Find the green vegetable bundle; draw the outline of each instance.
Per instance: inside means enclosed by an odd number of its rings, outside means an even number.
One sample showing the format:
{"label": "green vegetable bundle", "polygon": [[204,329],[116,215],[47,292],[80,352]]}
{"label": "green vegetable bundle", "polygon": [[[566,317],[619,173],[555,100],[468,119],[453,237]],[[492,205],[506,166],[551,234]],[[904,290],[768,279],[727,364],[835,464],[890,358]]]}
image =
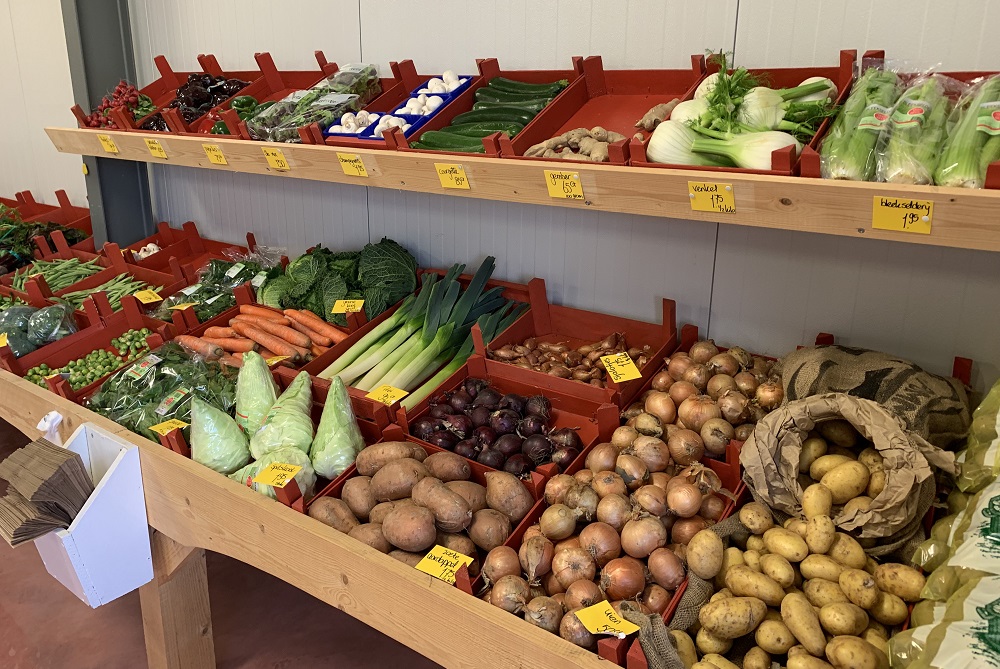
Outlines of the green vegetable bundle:
{"label": "green vegetable bundle", "polygon": [[64,289],[103,270],[102,266],[98,264],[98,257],[83,263],[76,257],[68,259],[57,259],[50,261],[36,260],[16,273],[12,281],[12,287],[16,290],[24,292],[28,278],[35,274],[42,274],[50,290],[57,291]]}
{"label": "green vegetable bundle", "polygon": [[25,379],[45,388],[45,377],[55,374],[64,374],[73,390],[78,390],[88,385],[119,368],[122,364],[131,362],[149,349],[145,338],[152,332],[147,328],[132,329],[111,340],[110,344],[114,351],[98,349],[59,368],[51,368],[45,363],[28,370]]}
{"label": "green vegetable bundle", "polygon": [[153,314],[155,318],[167,321],[172,319],[172,307],[182,304],[195,303],[194,310],[199,322],[204,322],[220,314],[236,304],[233,288],[249,281],[256,287],[260,286],[266,278],[269,268],[260,262],[244,260],[238,262],[219,259],[211,259],[200,275],[198,283],[188,287],[165,299]]}
{"label": "green vegetable bundle", "polygon": [[34,238],[42,235],[51,247],[53,243],[50,235],[57,230],[62,232],[68,244],[73,245],[90,236],[81,230],[52,223],[37,222],[33,223],[25,223],[16,209],[0,204],[0,265],[0,272],[7,273],[32,262],[35,249]]}
{"label": "green vegetable bundle", "polygon": [[[298,128],[317,122],[324,130],[334,123],[346,112],[360,110],[364,103],[358,95],[335,91],[332,79],[325,79],[311,89],[294,92],[277,102],[261,110],[246,120],[247,130],[253,139],[280,142],[299,142]],[[338,88],[345,88],[339,83]]]}
{"label": "green vegetable bundle", "polygon": [[987,169],[990,163],[1000,159],[1000,75],[994,75],[981,82],[960,101],[956,110],[958,116],[957,121],[946,142],[934,176],[936,185],[969,188],[980,188],[984,186]]}
{"label": "green vegetable bundle", "polygon": [[85,299],[96,292],[105,292],[113,310],[118,310],[121,306],[120,302],[123,297],[144,290],[151,289],[157,293],[163,290],[163,286],[151,287],[146,282],[136,279],[128,274],[122,274],[98,286],[93,288],[65,293],[59,299],[71,305],[76,309],[80,308]]}
{"label": "green vegetable bundle", "polygon": [[902,93],[882,131],[876,173],[877,180],[894,183],[919,184],[930,184],[933,180],[933,174],[946,137],[951,106],[947,93],[951,80],[943,75],[934,74],[917,80]]}

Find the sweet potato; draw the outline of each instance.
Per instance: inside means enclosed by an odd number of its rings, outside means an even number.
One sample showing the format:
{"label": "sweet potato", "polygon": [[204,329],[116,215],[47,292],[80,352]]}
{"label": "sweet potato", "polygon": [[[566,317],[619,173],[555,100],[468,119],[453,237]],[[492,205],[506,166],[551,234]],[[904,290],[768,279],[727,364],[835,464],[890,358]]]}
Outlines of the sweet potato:
{"label": "sweet potato", "polygon": [[358,455],[355,462],[359,475],[372,476],[388,462],[405,458],[411,458],[422,462],[427,456],[426,452],[418,445],[408,442],[384,442],[371,445],[362,450]]}

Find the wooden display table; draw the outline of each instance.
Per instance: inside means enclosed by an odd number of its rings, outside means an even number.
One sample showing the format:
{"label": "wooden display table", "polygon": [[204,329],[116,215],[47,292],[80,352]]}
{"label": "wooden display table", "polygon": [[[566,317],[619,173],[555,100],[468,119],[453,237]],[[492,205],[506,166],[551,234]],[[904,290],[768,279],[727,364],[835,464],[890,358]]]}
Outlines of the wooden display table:
{"label": "wooden display table", "polygon": [[0,416],[32,439],[41,435],[36,426],[45,414],[54,410],[64,416],[60,432],[65,439],[83,422],[91,422],[139,446],[148,519],[152,529],[154,580],[139,590],[150,669],[205,669],[216,667],[207,582],[205,549],[221,553],[265,571],[368,624],[445,667],[510,667],[537,666],[549,669],[609,667],[595,655],[408,566],[140,436],[88,410],[8,372],[0,371],[0,392],[7,400],[0,407]]}

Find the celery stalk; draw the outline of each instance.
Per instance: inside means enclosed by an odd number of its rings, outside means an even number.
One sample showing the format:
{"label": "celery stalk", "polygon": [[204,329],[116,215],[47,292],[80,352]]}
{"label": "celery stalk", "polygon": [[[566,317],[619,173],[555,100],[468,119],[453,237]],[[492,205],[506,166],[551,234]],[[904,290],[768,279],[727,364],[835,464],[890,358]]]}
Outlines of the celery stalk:
{"label": "celery stalk", "polygon": [[932,184],[934,169],[947,133],[947,123],[952,106],[946,95],[944,76],[932,75],[913,84],[901,95],[884,130],[888,137],[878,158],[877,171],[878,180],[894,183],[919,184]]}
{"label": "celery stalk", "polygon": [[994,75],[977,86],[959,105],[959,117],[946,142],[934,176],[935,183],[942,186],[980,188],[984,186],[986,169],[991,161],[997,158],[1000,148],[996,140],[1000,131],[1000,123],[992,115],[1000,110],[1000,75]]}
{"label": "celery stalk", "polygon": [[859,180],[870,180],[874,177],[875,169],[874,151],[881,127],[882,115],[887,119],[890,109],[899,96],[899,80],[895,73],[869,68],[856,82],[840,113],[834,122],[820,149],[822,174],[824,178]]}

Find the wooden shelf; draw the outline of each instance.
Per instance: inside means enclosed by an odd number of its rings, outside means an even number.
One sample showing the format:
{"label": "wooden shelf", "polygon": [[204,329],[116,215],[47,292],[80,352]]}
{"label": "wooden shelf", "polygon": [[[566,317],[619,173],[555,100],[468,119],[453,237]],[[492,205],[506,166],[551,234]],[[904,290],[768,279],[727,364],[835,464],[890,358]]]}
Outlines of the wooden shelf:
{"label": "wooden shelf", "polygon": [[[959,248],[1000,251],[1000,192],[923,186],[900,187],[883,184],[713,172],[615,166],[564,161],[550,162],[411,152],[338,148],[320,145],[276,144],[231,139],[214,135],[197,137],[152,133],[107,132],[117,146],[119,154],[107,153],[93,130],[45,128],[52,142],[60,152],[109,158],[322,181],[504,201],[704,221]],[[872,228],[873,198],[894,197],[933,200],[934,208],[930,235]],[[719,182],[733,185],[737,212],[733,214],[691,211],[687,181]],[[543,173],[546,169],[579,173],[585,201],[550,198]],[[433,163],[462,164],[470,185],[468,190],[443,188]],[[337,153],[360,155],[369,177],[345,174]],[[280,148],[291,169],[284,171],[272,169],[265,159],[263,148]],[[229,164],[219,165],[210,162],[202,144],[217,144]],[[144,140],[158,139],[168,158],[153,158]]]}

